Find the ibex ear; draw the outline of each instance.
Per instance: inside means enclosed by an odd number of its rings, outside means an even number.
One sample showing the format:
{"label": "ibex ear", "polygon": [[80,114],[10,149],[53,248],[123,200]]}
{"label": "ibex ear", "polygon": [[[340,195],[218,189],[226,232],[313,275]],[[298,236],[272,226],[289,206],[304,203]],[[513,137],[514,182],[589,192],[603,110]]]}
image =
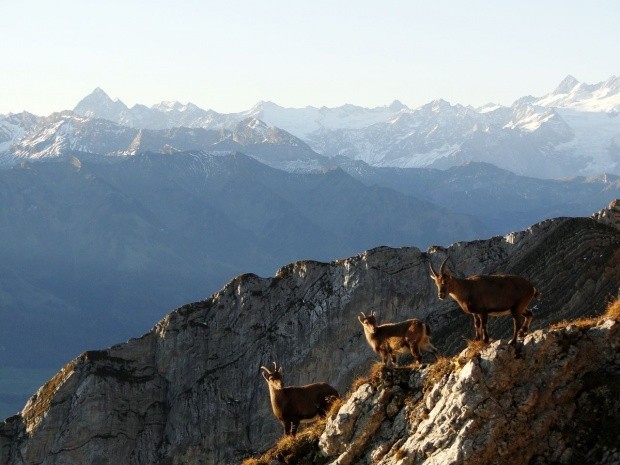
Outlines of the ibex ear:
{"label": "ibex ear", "polygon": [[362,324],[363,324],[363,320],[361,316],[359,316],[357,317],[359,322]]}

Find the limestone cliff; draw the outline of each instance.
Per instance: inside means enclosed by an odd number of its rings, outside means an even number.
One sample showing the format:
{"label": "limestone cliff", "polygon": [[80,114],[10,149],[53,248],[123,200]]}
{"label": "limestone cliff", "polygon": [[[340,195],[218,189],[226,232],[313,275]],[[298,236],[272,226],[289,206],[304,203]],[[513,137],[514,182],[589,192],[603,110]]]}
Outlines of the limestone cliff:
{"label": "limestone cliff", "polygon": [[[0,423],[0,463],[9,465],[42,464],[211,464],[236,463],[246,456],[269,448],[282,432],[271,413],[268,395],[259,367],[276,359],[284,368],[287,385],[325,380],[345,393],[353,379],[366,372],[377,356],[366,345],[356,314],[374,308],[383,322],[414,317],[426,320],[433,328],[433,343],[446,354],[456,354],[464,348],[463,337],[472,337],[472,322],[450,301],[439,301],[429,275],[429,261],[438,264],[447,254],[450,268],[461,275],[509,271],[531,279],[543,296],[535,305],[532,329],[545,328],[551,323],[602,309],[620,286],[620,228],[617,203],[594,218],[563,218],[546,221],[509,236],[432,248],[425,252],[412,248],[392,249],[384,247],[332,263],[300,262],[281,268],[273,279],[249,275],[238,276],[211,298],[176,309],[144,336],[101,351],[88,351],[65,366],[63,370],[37,392],[19,415]],[[510,318],[497,318],[488,326],[491,338],[507,337],[511,330]]]}

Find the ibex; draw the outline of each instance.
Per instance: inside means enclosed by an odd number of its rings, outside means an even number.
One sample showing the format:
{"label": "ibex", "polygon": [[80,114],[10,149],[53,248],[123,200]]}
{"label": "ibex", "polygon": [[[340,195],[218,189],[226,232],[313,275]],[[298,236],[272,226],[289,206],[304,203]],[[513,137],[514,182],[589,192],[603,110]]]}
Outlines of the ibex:
{"label": "ibex", "polygon": [[397,361],[396,353],[402,351],[409,349],[414,359],[419,363],[421,362],[421,350],[432,353],[436,359],[439,353],[437,349],[433,346],[430,340],[430,327],[425,323],[416,319],[411,319],[397,323],[389,323],[377,325],[376,317],[373,310],[370,315],[366,316],[362,311],[358,319],[363,327],[366,338],[371,348],[381,356],[383,363],[387,365],[389,361],[395,366]]}
{"label": "ibex", "polygon": [[519,336],[524,337],[528,330],[534,314],[526,308],[533,297],[538,297],[538,292],[530,282],[522,277],[514,275],[476,275],[461,279],[453,276],[445,270],[447,257],[442,263],[438,274],[430,263],[431,276],[437,286],[439,299],[443,300],[448,295],[456,301],[464,312],[473,315],[476,340],[483,340],[486,344],[489,340],[487,332],[488,315],[494,316],[511,314],[514,321],[514,334],[509,344],[514,344]]}
{"label": "ibex", "polygon": [[295,436],[298,426],[302,420],[308,420],[318,416],[324,417],[332,403],[339,397],[337,390],[326,383],[315,383],[302,386],[295,386],[283,387],[282,370],[274,361],[274,372],[262,365],[263,375],[268,384],[272,409],[275,416],[282,424],[284,428],[284,434]]}

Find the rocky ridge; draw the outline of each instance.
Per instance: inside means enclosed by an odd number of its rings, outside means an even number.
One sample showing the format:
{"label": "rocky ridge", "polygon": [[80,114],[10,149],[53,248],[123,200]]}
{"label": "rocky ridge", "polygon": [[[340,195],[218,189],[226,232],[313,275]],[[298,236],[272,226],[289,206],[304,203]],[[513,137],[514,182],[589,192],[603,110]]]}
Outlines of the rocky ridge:
{"label": "rocky ridge", "polygon": [[328,422],[319,441],[319,455],[326,459],[323,463],[346,465],[351,463],[384,465],[429,464],[567,464],[571,463],[610,464],[620,463],[620,449],[617,442],[617,425],[620,418],[619,386],[620,376],[620,322],[609,318],[596,325],[569,325],[563,328],[537,331],[526,337],[522,345],[511,346],[505,341],[496,341],[481,350],[466,349],[457,357],[440,361],[446,371],[435,383],[432,379],[437,370],[433,366],[420,370],[383,368],[374,379],[358,387],[348,400]]}
{"label": "rocky ridge", "polygon": [[[445,354],[457,354],[472,331],[470,319],[448,301],[438,302],[427,267],[448,255],[450,268],[462,275],[502,271],[521,274],[535,283],[543,296],[534,309],[533,329],[600,309],[617,292],[620,284],[620,226],[616,221],[618,202],[594,218],[562,218],[546,221],[509,236],[452,245],[448,248],[432,247],[426,253],[414,248],[391,249],[384,247],[331,263],[297,262],[280,269],[273,279],[242,274],[207,300],[183,306],[167,316],[148,334],[105,350],[86,352],[70,363],[34,395],[20,414],[0,423],[0,462],[9,465],[40,464],[67,464],[234,463],[251,454],[269,447],[281,432],[271,413],[266,389],[258,368],[276,359],[285,368],[285,383],[295,385],[324,379],[345,393],[353,379],[366,372],[376,357],[366,345],[355,315],[374,308],[385,322],[417,316],[432,324],[434,344]],[[509,321],[499,318],[488,326],[492,338],[505,337],[511,330]]]}

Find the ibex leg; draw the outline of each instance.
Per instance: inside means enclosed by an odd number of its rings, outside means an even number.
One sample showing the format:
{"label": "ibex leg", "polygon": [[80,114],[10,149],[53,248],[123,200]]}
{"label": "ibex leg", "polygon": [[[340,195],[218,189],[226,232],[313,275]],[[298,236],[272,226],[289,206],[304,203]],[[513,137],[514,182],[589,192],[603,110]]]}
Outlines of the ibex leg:
{"label": "ibex leg", "polygon": [[510,344],[514,344],[516,343],[519,332],[523,326],[525,321],[525,317],[516,310],[511,311],[513,317],[514,323],[514,330],[513,337],[510,342]]}
{"label": "ibex leg", "polygon": [[429,340],[425,349],[433,355],[436,360],[439,358],[439,352],[437,348],[433,345],[432,345]]}
{"label": "ibex leg", "polygon": [[292,421],[291,430],[290,428],[291,433],[289,433],[293,436],[295,436],[300,422],[298,421],[294,421],[293,423]]}
{"label": "ibex leg", "polygon": [[482,338],[481,322],[480,318],[478,314],[473,314],[474,323],[475,335],[475,340],[481,340]]}
{"label": "ibex leg", "polygon": [[483,313],[479,315],[480,329],[481,337],[484,343],[488,343],[489,341],[488,333],[487,332],[488,314],[484,313]]}
{"label": "ibex leg", "polygon": [[282,424],[284,428],[284,433],[285,435],[289,435],[291,430],[291,425],[293,424],[289,421],[282,421]]}
{"label": "ibex leg", "polygon": [[529,332],[529,328],[532,320],[533,318],[533,313],[529,310],[526,309],[523,313],[524,318],[525,316],[525,321],[520,330],[519,336],[523,337]]}
{"label": "ibex leg", "polygon": [[414,359],[418,364],[421,363],[421,354],[418,346],[414,344],[411,344],[410,346],[410,350],[412,355]]}

